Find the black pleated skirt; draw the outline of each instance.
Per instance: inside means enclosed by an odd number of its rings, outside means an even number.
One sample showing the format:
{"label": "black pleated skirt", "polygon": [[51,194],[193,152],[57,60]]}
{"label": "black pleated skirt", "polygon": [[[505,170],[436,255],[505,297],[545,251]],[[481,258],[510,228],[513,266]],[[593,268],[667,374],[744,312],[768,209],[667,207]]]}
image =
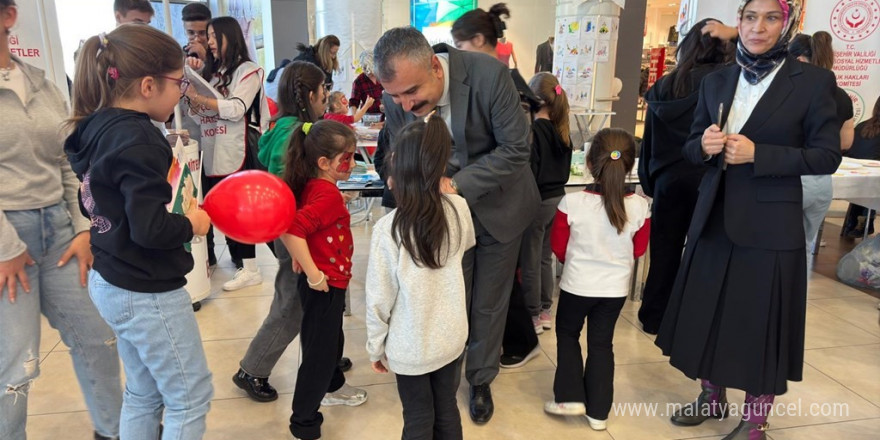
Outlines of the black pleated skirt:
{"label": "black pleated skirt", "polygon": [[798,381],[802,380],[806,301],[806,260],[805,249],[781,251],[742,247],[731,242],[724,229],[723,187],[718,192],[710,217],[700,237],[688,246],[693,246],[689,261],[683,261],[656,341],[664,354],[670,356],[670,363],[690,378],[708,379],[715,385],[741,389],[753,395],[771,394],[778,395],[786,393],[788,380]]}

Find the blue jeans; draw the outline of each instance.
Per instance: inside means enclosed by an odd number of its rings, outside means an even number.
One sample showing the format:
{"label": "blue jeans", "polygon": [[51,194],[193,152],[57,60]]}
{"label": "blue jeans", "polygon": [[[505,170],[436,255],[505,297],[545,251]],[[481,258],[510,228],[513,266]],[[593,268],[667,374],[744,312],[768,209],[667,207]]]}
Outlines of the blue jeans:
{"label": "blue jeans", "polygon": [[213,393],[211,378],[189,295],[183,288],[161,293],[146,293],[130,291],[113,285],[104,280],[98,272],[93,270],[89,278],[90,294],[101,315],[117,335],[119,355],[122,359],[126,380],[120,426],[121,438],[128,440],[152,440],[158,438],[164,408],[164,430],[161,438],[180,440],[201,439],[207,429],[205,420]]}
{"label": "blue jeans", "polygon": [[107,437],[118,437],[122,394],[116,340],[112,331],[100,318],[85,288],[80,285],[78,263],[74,258],[61,268],[56,264],[73,239],[74,232],[70,217],[63,204],[40,209],[17,211],[4,211],[6,218],[14,227],[36,264],[25,268],[32,288],[30,293],[24,293],[19,283],[16,304],[10,304],[4,287],[3,297],[0,301],[0,383],[5,389],[0,395],[0,438],[11,440],[25,439],[28,395],[31,382],[39,376],[40,312],[46,316],[51,326],[58,330],[64,343],[69,347],[76,375],[96,432]]}
{"label": "blue jeans", "polygon": [[803,192],[803,207],[804,215],[803,219],[806,238],[806,243],[807,265],[808,271],[812,269],[813,255],[813,249],[815,245],[818,232],[823,222],[832,200],[832,179],[830,175],[809,175],[807,176],[801,176]]}

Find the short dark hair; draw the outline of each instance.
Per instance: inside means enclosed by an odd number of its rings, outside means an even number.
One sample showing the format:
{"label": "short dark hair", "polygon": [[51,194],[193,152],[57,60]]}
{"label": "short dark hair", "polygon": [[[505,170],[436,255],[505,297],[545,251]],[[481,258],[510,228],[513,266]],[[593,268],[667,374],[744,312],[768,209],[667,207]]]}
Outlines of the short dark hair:
{"label": "short dark hair", "polygon": [[394,79],[396,75],[391,62],[400,57],[407,58],[416,63],[423,63],[426,68],[430,68],[430,63],[434,53],[428,41],[422,33],[412,26],[394,28],[385,32],[374,47],[374,66],[376,76],[382,81],[389,81]]}
{"label": "short dark hair", "polygon": [[114,0],[114,11],[118,12],[124,15],[128,13],[129,11],[134,10],[147,13],[154,15],[155,11],[148,0]]}
{"label": "short dark hair", "polygon": [[188,3],[182,10],[182,19],[184,22],[197,21],[208,21],[212,19],[212,14],[209,8],[203,3]]}
{"label": "short dark hair", "polygon": [[16,6],[14,0],[0,0],[0,6],[4,7],[15,6]]}

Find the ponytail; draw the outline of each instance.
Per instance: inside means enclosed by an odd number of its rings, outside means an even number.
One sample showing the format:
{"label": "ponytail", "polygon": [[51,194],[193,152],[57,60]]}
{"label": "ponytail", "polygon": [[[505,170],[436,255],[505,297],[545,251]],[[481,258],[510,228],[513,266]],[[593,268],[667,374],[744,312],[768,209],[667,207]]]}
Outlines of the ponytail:
{"label": "ponytail", "polygon": [[627,196],[625,178],[633,168],[635,157],[635,141],[632,135],[623,130],[615,128],[606,128],[599,131],[594,137],[589,150],[587,162],[591,173],[594,179],[600,186],[602,200],[610,223],[617,230],[618,234],[622,233],[627,221],[627,215],[623,197]]}
{"label": "ponytail", "polygon": [[291,136],[288,146],[283,175],[283,179],[290,187],[299,202],[305,187],[309,180],[318,176],[318,161],[322,156],[331,160],[348,149],[355,149],[357,141],[353,130],[346,125],[332,120],[321,120],[313,124],[307,122],[296,127]]}
{"label": "ponytail", "polygon": [[[172,37],[149,26],[126,24],[118,27],[108,34],[101,34],[87,39],[80,51],[76,65],[73,91],[72,116],[67,120],[67,125],[74,125],[99,110],[110,107],[120,99],[139,89],[142,79],[149,76],[161,76],[182,69],[184,60],[182,49]],[[160,92],[167,85],[165,81],[157,81]]]}
{"label": "ponytail", "polygon": [[533,93],[543,102],[542,106],[548,107],[549,114],[551,122],[556,129],[563,143],[571,148],[569,113],[570,109],[566,93],[559,83],[557,79],[552,73],[546,72],[541,72],[532,77],[530,81],[529,86]]}
{"label": "ponytail", "polygon": [[810,41],[812,52],[811,62],[815,65],[830,70],[833,68],[834,60],[834,55],[832,43],[832,38],[830,34],[824,31],[818,31],[813,34]]}

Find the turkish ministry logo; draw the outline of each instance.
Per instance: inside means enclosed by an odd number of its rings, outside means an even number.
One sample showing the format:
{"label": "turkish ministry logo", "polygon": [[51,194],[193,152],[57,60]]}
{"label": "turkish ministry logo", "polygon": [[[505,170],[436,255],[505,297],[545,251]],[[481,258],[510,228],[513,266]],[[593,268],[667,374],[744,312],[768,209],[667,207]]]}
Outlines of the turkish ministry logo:
{"label": "turkish ministry logo", "polygon": [[880,25],[880,3],[876,0],[840,0],[834,8],[831,15],[831,28],[837,37],[845,41],[850,41],[850,42],[863,40],[875,32]]}

